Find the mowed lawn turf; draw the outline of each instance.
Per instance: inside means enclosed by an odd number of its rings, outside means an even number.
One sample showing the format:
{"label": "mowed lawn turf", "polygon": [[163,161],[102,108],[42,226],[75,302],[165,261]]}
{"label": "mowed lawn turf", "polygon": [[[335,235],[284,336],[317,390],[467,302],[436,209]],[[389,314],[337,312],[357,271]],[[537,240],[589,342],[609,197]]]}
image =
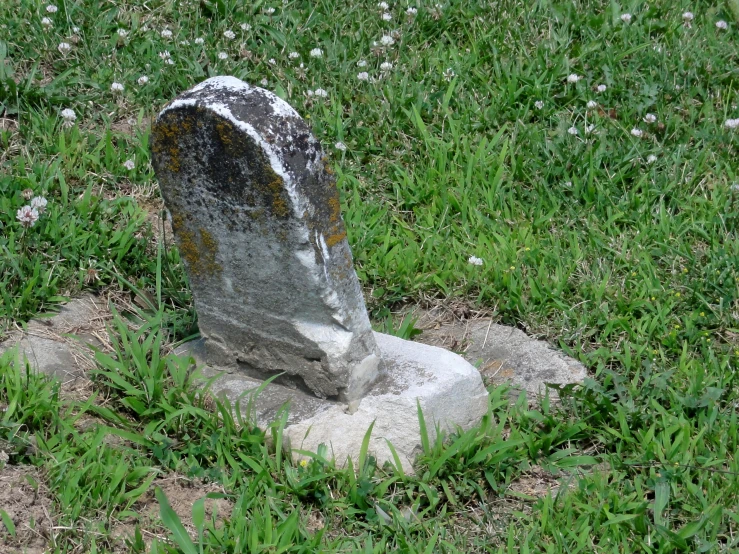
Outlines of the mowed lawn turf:
{"label": "mowed lawn turf", "polygon": [[[653,2],[466,0],[412,3],[202,0],[198,2],[63,0],[52,3],[12,0],[0,8],[0,318],[5,332],[87,290],[137,299],[111,323],[109,352],[99,353],[88,396],[63,394],[57,385],[26,371],[7,354],[0,363],[0,472],[27,470],[27,487],[48,500],[47,516],[31,525],[0,505],[0,549],[16,553],[40,539],[49,552],[488,552],[609,553],[734,552],[739,549],[738,366],[739,358],[739,107],[739,2],[660,0]],[[228,74],[284,97],[314,128],[335,170],[356,268],[377,328],[409,336],[414,328],[394,315],[409,305],[451,303],[544,339],[586,364],[592,376],[581,386],[560,391],[563,403],[512,401],[506,389],[491,389],[490,414],[476,429],[425,445],[413,476],[377,464],[364,452],[359,465],[342,470],[325,450],[309,462],[297,463],[279,446],[283,419],[264,432],[232,415],[232,407],[197,393],[189,361],[169,354],[171,344],[197,333],[197,322],[178,252],[161,230],[161,204],[147,144],[151,120],[173,97],[210,76]],[[167,499],[177,478],[192,488],[186,514]]]}

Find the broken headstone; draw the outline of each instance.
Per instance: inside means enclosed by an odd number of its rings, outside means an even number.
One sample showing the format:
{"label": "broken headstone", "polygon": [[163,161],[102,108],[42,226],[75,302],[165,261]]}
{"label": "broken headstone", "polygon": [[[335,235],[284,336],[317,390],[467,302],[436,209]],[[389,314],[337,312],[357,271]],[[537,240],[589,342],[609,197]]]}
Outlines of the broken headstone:
{"label": "broken headstone", "polygon": [[188,273],[209,363],[236,367],[258,378],[284,372],[292,386],[307,389],[317,396],[348,401],[360,398],[369,390],[381,371],[381,360],[353,266],[340,209],[338,189],[319,144],[302,118],[285,102],[269,92],[231,77],[216,77],[197,86],[168,105],[156,120],[151,137],[153,161],[164,199],[172,219],[176,241]]}
{"label": "broken headstone", "polygon": [[[286,402],[291,406],[284,436],[295,448],[316,452],[323,443],[340,463],[358,456],[367,429],[375,422],[369,448],[381,462],[394,459],[387,442],[392,443],[406,471],[421,445],[418,405],[424,413],[431,441],[439,428],[445,431],[474,426],[487,411],[487,394],[478,371],[461,357],[441,349],[372,332],[353,265],[334,180],[318,143],[303,120],[287,103],[271,93],[230,77],[218,77],[206,80],[165,107],[152,129],[151,146],[154,165],[190,281],[203,338],[183,348],[205,366],[205,375],[219,375],[211,390],[234,401],[250,393],[258,423],[268,423]],[[270,384],[253,397],[263,378],[277,373],[286,374],[289,379]]]}

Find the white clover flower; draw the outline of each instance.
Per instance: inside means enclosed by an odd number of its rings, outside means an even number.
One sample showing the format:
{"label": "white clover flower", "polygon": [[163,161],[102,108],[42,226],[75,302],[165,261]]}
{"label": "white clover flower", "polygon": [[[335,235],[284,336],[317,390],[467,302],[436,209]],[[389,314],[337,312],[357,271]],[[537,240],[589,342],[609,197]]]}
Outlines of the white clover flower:
{"label": "white clover flower", "polygon": [[653,114],[651,113],[647,113],[643,119],[644,123],[650,124],[654,123],[657,121],[657,117]]}
{"label": "white clover flower", "polygon": [[563,186],[567,188],[571,188],[572,186],[572,181],[567,181],[563,183]]}
{"label": "white clover flower", "polygon": [[682,14],[682,17],[685,22],[689,22],[693,21],[694,17],[694,14],[691,12],[687,11]]}
{"label": "white clover flower", "polygon": [[620,18],[624,23],[630,23],[632,19],[632,15],[629,13],[625,13],[621,15]]}
{"label": "white clover flower", "polygon": [[475,256],[470,256],[468,259],[468,263],[475,266],[481,266],[483,265],[483,261],[482,259]]}
{"label": "white clover flower", "polygon": [[200,45],[204,44],[204,39],[201,37],[197,37],[199,38],[194,39],[194,43],[198,45]]}
{"label": "white clover flower", "polygon": [[174,65],[175,62],[174,61],[172,58],[166,58],[164,61],[165,64],[170,65]]}
{"label": "white clover flower", "polygon": [[260,81],[260,85],[263,87],[267,87],[268,85],[269,84],[267,79],[265,78],[264,78]]}
{"label": "white clover flower", "polygon": [[223,60],[225,60],[229,58],[228,53],[222,51],[218,53],[218,59]]}
{"label": "white clover flower", "polygon": [[223,36],[227,39],[229,40],[233,40],[236,36],[234,32],[231,30],[227,30],[223,32]]}
{"label": "white clover flower", "polygon": [[568,83],[576,83],[582,78],[576,74],[573,73],[573,74],[568,75],[567,80]]}
{"label": "white clover flower", "polygon": [[277,63],[275,59],[274,58],[270,58],[268,61],[269,64],[271,65],[275,65]]}
{"label": "white clover flower", "polygon": [[123,163],[123,167],[128,170],[131,171],[135,168],[135,164],[133,160],[132,159],[128,159]]}
{"label": "white clover flower", "polygon": [[50,27],[53,25],[53,21],[49,18],[47,17],[45,17],[41,19],[41,24],[45,27]]}
{"label": "white clover flower", "polygon": [[170,52],[165,50],[166,51],[161,52],[158,54],[159,56],[162,60],[166,60],[170,58],[171,56]]}
{"label": "white clover flower", "polygon": [[120,83],[116,82],[113,82],[110,87],[112,92],[120,92],[124,91],[124,85]]}
{"label": "white clover flower", "polygon": [[630,132],[632,136],[639,138],[643,136],[643,131],[637,128],[633,128]]}
{"label": "white clover flower", "polygon": [[171,38],[173,34],[171,30],[167,29],[165,29],[161,31],[161,37],[167,39]]}
{"label": "white clover flower", "polygon": [[543,109],[544,105],[544,102],[540,100],[536,100],[534,104],[535,108],[539,110]]}
{"label": "white clover flower", "polygon": [[46,6],[46,11],[49,13],[56,13],[58,10],[57,6],[53,5],[54,4],[50,4]]}
{"label": "white clover flower", "polygon": [[120,28],[117,31],[118,36],[122,38],[124,38],[128,35],[128,31],[126,29]]}
{"label": "white clover flower", "polygon": [[392,20],[392,16],[390,13],[386,12],[384,13],[383,13],[381,17],[383,21],[390,21]]}
{"label": "white clover flower", "polygon": [[296,59],[300,57],[299,53],[297,52],[290,52],[288,56],[291,59]]}
{"label": "white clover flower", "polygon": [[149,79],[146,75],[143,75],[139,77],[137,81],[138,85],[142,86],[148,83]]}
{"label": "white clover flower", "polygon": [[73,34],[78,34],[80,32],[80,28],[76,26],[72,27]]}
{"label": "white clover flower", "polygon": [[340,141],[335,143],[335,148],[343,152],[347,150],[347,146],[342,142]]}
{"label": "white clover flower", "polygon": [[739,183],[733,183],[730,187],[730,189],[732,192],[739,193]]}
{"label": "white clover flower", "polygon": [[728,25],[726,21],[722,20],[720,20],[716,22],[716,28],[720,30],[724,30],[728,29]]}
{"label": "white clover flower", "polygon": [[392,46],[395,42],[395,41],[391,36],[387,35],[383,35],[380,40],[380,43],[384,46]]}
{"label": "white clover flower", "polygon": [[319,88],[318,88],[313,91],[313,94],[318,97],[328,97],[328,93],[326,90]]}
{"label": "white clover flower", "polygon": [[647,164],[652,164],[658,160],[657,156],[653,154],[650,154],[647,158],[646,160]]}
{"label": "white clover flower", "polygon": [[598,105],[599,104],[595,101],[593,100],[589,100],[586,105],[587,109],[593,109],[597,107]]}
{"label": "white clover flower", "polygon": [[48,202],[46,198],[42,196],[37,196],[32,199],[30,203],[31,208],[36,209],[39,214],[43,214],[46,209]]}
{"label": "white clover flower", "polygon": [[364,60],[360,60],[357,62],[357,66],[361,68],[365,67],[369,64],[366,63],[368,62]]}
{"label": "white clover flower", "polygon": [[21,208],[17,210],[16,217],[24,227],[33,227],[39,218],[39,214],[36,209],[29,205],[26,205]]}
{"label": "white clover flower", "polygon": [[380,9],[385,10],[387,10],[389,7],[387,3],[383,1],[382,1],[377,4],[377,5]]}
{"label": "white clover flower", "polygon": [[269,7],[264,10],[264,13],[268,15],[272,15],[275,13],[276,9],[273,7]]}
{"label": "white clover flower", "polygon": [[58,48],[59,52],[65,55],[70,52],[72,48],[70,44],[66,42],[62,42],[58,45],[57,50]]}
{"label": "white clover flower", "polygon": [[739,127],[739,118],[737,119],[727,119],[724,124],[724,126],[728,129],[735,129]]}
{"label": "white clover flower", "polygon": [[73,126],[76,119],[76,113],[71,108],[67,108],[62,110],[60,114],[63,119],[63,124],[62,122],[63,127],[68,128]]}
{"label": "white clover flower", "polygon": [[310,52],[310,56],[314,58],[321,58],[323,55],[323,51],[319,48],[313,48]]}
{"label": "white clover flower", "polygon": [[417,13],[417,8],[413,7],[409,7],[406,11],[406,14],[410,17],[412,17],[416,15]]}
{"label": "white clover flower", "polygon": [[190,43],[189,40],[183,40],[178,43],[182,46],[189,46]]}
{"label": "white clover flower", "polygon": [[596,88],[597,92],[601,93],[606,91],[607,90],[607,86],[604,84],[599,84]]}
{"label": "white clover flower", "polygon": [[575,126],[571,126],[567,131],[569,134],[575,136],[579,134],[578,130]]}
{"label": "white clover flower", "polygon": [[383,71],[389,71],[393,69],[393,64],[389,62],[384,62],[380,65],[380,69]]}
{"label": "white clover flower", "polygon": [[446,81],[451,81],[456,75],[456,74],[452,68],[447,68],[442,74],[442,75]]}
{"label": "white clover flower", "polygon": [[361,81],[368,81],[369,79],[369,74],[366,72],[361,72],[357,74],[357,79]]}
{"label": "white clover flower", "polygon": [[585,127],[585,134],[592,134],[596,133],[596,128],[595,124],[587,124]]}
{"label": "white clover flower", "polygon": [[241,29],[246,32],[250,31],[252,27],[251,26],[250,24],[246,23],[242,23],[240,26]]}

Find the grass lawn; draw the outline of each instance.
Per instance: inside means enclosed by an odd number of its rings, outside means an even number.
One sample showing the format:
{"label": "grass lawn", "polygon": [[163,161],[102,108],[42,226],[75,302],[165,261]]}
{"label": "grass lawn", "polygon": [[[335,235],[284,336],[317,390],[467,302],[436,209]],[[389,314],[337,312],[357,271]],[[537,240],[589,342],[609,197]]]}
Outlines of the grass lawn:
{"label": "grass lawn", "polygon": [[[739,1],[457,0],[394,3],[287,0],[279,2],[195,1],[4,0],[0,13],[0,334],[86,290],[145,299],[146,324],[137,331],[112,325],[113,355],[99,357],[90,398],[70,396],[45,379],[13,368],[9,355],[0,359],[0,473],[23,470],[29,495],[47,499],[36,532],[0,509],[0,550],[58,553],[335,552],[658,553],[739,551],[739,388],[735,379],[739,355],[739,40]],[[196,395],[187,361],[168,354],[164,346],[198,331],[178,252],[161,240],[159,195],[147,148],[151,119],[176,95],[210,76],[230,74],[273,91],[294,106],[312,125],[336,169],[350,241],[373,320],[384,329],[403,305],[455,301],[549,341],[585,364],[592,374],[583,386],[561,391],[562,405],[511,403],[506,390],[492,388],[489,415],[477,429],[425,447],[412,477],[364,458],[358,466],[344,471],[322,457],[296,465],[278,445],[279,423],[263,432],[232,417],[230,407]],[[174,510],[177,495],[199,499],[185,517]],[[535,481],[552,485],[551,493],[524,485]]]}

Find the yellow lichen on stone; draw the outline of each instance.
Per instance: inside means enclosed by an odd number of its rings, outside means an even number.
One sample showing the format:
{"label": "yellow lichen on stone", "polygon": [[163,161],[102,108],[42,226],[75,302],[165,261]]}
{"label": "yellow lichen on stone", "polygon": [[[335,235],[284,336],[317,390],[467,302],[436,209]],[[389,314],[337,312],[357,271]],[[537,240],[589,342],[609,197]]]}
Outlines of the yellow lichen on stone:
{"label": "yellow lichen on stone", "polygon": [[289,209],[287,203],[283,197],[282,193],[283,191],[283,181],[280,177],[275,175],[276,179],[270,182],[267,186],[271,190],[273,199],[272,202],[273,213],[279,217],[285,217],[289,215]]}
{"label": "yellow lichen on stone", "polygon": [[344,239],[345,239],[347,235],[345,231],[341,231],[333,234],[325,238],[326,243],[329,248],[333,247]]}
{"label": "yellow lichen on stone", "polygon": [[284,218],[288,216],[290,212],[283,180],[269,165],[265,165],[263,170],[264,174],[264,178],[262,183],[255,183],[256,186],[269,196],[273,215]]}
{"label": "yellow lichen on stone", "polygon": [[331,225],[334,225],[340,221],[340,202],[339,197],[338,192],[327,199],[327,203],[329,207],[329,219],[328,223]]}
{"label": "yellow lichen on stone", "polygon": [[222,271],[222,267],[216,260],[218,249],[218,244],[212,234],[202,227],[198,228],[197,232],[189,229],[183,216],[179,214],[173,216],[173,227],[176,233],[178,246],[182,257],[189,268],[192,275],[201,276],[213,275]]}
{"label": "yellow lichen on stone", "polygon": [[325,239],[326,243],[330,248],[337,244],[347,236],[345,230],[341,217],[340,204],[338,190],[326,200],[329,210],[328,215],[327,228],[329,232]]}
{"label": "yellow lichen on stone", "polygon": [[[328,158],[325,155],[321,160],[323,167],[324,170],[328,175],[333,176],[334,172],[330,166]],[[327,183],[329,187],[333,186],[333,181],[328,179],[328,183]]]}
{"label": "yellow lichen on stone", "polygon": [[154,139],[152,145],[152,150],[157,154],[164,155],[167,169],[172,172],[180,172],[180,159],[179,138],[183,130],[188,133],[192,128],[192,122],[187,117],[180,121],[173,116],[166,114],[163,120],[156,123],[153,129]]}
{"label": "yellow lichen on stone", "polygon": [[233,142],[232,138],[231,133],[233,129],[231,124],[225,121],[219,121],[216,125],[216,130],[222,143],[226,146],[226,145],[230,146]]}

